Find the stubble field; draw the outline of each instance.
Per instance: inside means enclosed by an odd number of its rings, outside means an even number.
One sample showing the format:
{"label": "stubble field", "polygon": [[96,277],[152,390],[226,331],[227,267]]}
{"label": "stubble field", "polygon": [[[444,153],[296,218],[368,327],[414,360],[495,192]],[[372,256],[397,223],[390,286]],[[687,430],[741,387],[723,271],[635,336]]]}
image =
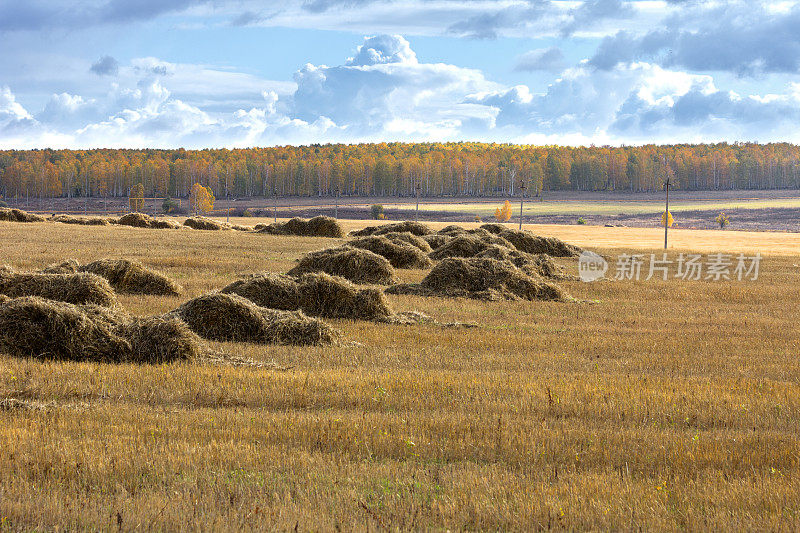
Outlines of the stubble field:
{"label": "stubble field", "polygon": [[[680,251],[763,253],[758,281],[666,281],[563,282],[566,290],[585,303],[495,302],[388,296],[395,310],[420,310],[441,321],[478,322],[475,330],[331,320],[355,345],[316,348],[214,343],[219,350],[274,363],[274,369],[175,363],[161,366],[43,362],[0,356],[0,530],[376,530],[532,530],[536,529],[793,530],[800,528],[800,311],[800,240],[795,234],[673,231],[674,254]],[[268,270],[284,273],[303,252],[329,246],[333,240],[226,232],[0,223],[0,263],[27,270],[72,257],[82,262],[107,257],[130,257],[164,272],[187,289],[182,297],[120,296],[126,310],[141,316],[169,311],[187,299],[220,288],[244,274]],[[529,228],[609,255],[655,252],[664,235],[657,229],[546,226]],[[425,272],[398,270],[404,281],[419,281]],[[575,260],[559,260],[576,274]],[[366,222],[347,222],[350,230]]]}

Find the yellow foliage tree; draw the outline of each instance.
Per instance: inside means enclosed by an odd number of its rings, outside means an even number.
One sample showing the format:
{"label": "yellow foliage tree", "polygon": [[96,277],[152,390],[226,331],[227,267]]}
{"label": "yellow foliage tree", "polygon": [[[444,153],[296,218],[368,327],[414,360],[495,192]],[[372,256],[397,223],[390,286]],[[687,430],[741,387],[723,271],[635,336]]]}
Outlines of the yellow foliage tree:
{"label": "yellow foliage tree", "polygon": [[144,186],[140,183],[138,183],[132,187],[131,187],[129,195],[129,206],[132,212],[139,212],[143,211],[144,207]]}
{"label": "yellow foliage tree", "polygon": [[674,219],[671,213],[672,212],[664,211],[666,212],[662,213],[661,220],[661,227],[665,226],[665,223],[668,227],[672,227],[674,223]]}
{"label": "yellow foliage tree", "polygon": [[213,208],[215,198],[212,192],[209,188],[205,187],[198,183],[195,183],[191,189],[189,200],[190,206],[192,210],[195,214],[206,213],[214,209]]}
{"label": "yellow foliage tree", "polygon": [[495,217],[498,222],[505,222],[511,219],[512,213],[512,207],[509,201],[507,199],[504,204],[501,208],[497,208],[495,212]]}

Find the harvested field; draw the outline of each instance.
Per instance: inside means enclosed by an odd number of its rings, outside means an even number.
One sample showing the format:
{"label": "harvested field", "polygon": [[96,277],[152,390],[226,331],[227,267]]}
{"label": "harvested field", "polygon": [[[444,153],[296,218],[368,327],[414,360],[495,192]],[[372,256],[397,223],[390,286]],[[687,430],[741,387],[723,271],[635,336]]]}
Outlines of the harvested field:
{"label": "harvested field", "polygon": [[75,304],[95,304],[105,306],[115,305],[117,301],[116,296],[112,288],[104,278],[90,273],[70,273],[60,274],[38,273],[20,273],[0,269],[0,293],[13,298],[28,296],[34,296],[47,299]]}
{"label": "harvested field", "polygon": [[106,278],[115,291],[122,293],[135,294],[172,295],[177,296],[183,291],[176,283],[160,273],[152,270],[137,262],[124,259],[101,259],[79,267],[79,272],[88,272]]}
{"label": "harvested field", "polygon": [[388,233],[400,233],[407,232],[417,236],[425,236],[434,232],[426,225],[422,223],[413,221],[402,221],[404,222],[386,224],[378,226],[371,226],[351,232],[352,236],[360,237],[374,235],[380,235]]}
{"label": "harvested field", "polygon": [[259,233],[263,233],[277,235],[289,235],[340,238],[344,237],[344,233],[341,226],[337,220],[326,216],[318,216],[307,220],[297,218],[293,218],[285,222],[272,223],[267,225],[263,224],[257,225],[255,229]]}
{"label": "harvested field", "polygon": [[0,302],[0,351],[19,357],[31,357],[39,359],[120,363],[126,362],[147,363],[161,363],[194,358],[201,352],[201,340],[178,319],[157,317],[131,319],[122,314],[92,305],[77,305],[35,297],[21,297]]}
{"label": "harvested field", "polygon": [[305,273],[322,272],[335,276],[339,276],[356,283],[391,284],[395,279],[393,267],[387,259],[370,251],[346,246],[330,248],[309,253],[300,259],[298,264],[287,273],[297,277]]}
{"label": "harvested field", "polygon": [[274,310],[260,307],[249,300],[235,294],[224,294],[218,293],[197,297],[181,305],[173,314],[183,320],[193,332],[208,340],[243,342],[262,344],[317,345],[333,343],[338,335],[332,327],[322,321],[305,316],[302,312]]}
{"label": "harvested field", "polygon": [[429,268],[432,264],[430,258],[417,247],[401,240],[392,240],[382,235],[375,235],[371,236],[363,237],[347,242],[348,246],[371,251],[387,259],[394,268],[417,269],[422,269]]}
{"label": "harvested field", "polygon": [[14,208],[8,208],[0,207],[0,221],[15,222],[22,222],[26,223],[35,222],[40,222],[45,221],[44,217]]}
{"label": "harvested field", "polygon": [[489,301],[508,300],[540,300],[565,301],[569,299],[565,292],[558,286],[527,274],[509,262],[486,258],[448,258],[438,263],[419,284],[404,284],[391,286],[384,291],[389,294],[408,294],[422,296],[462,297]]}

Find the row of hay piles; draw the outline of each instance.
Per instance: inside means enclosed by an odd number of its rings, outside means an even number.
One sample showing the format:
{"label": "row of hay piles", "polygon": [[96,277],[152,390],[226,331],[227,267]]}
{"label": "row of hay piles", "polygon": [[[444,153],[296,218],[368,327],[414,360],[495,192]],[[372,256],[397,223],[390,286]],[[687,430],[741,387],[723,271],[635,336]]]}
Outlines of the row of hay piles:
{"label": "row of hay piles", "polygon": [[54,215],[49,220],[66,224],[100,226],[104,226],[111,225],[109,219],[100,217],[85,217],[65,215]]}
{"label": "row of hay piles", "polygon": [[165,219],[157,219],[142,213],[135,212],[133,213],[127,213],[111,223],[139,228],[160,229],[177,229],[181,227],[176,221]]}
{"label": "row of hay piles", "polygon": [[409,232],[389,232],[381,234],[381,235],[395,242],[403,242],[416,247],[426,253],[430,253],[432,250],[431,246],[424,238]]}
{"label": "row of hay piles", "polygon": [[407,232],[417,236],[422,236],[434,233],[427,225],[413,221],[405,221],[398,223],[393,223],[376,226],[367,227],[350,233],[351,236],[360,237],[374,235],[382,235],[388,233],[402,233]]}
{"label": "row of hay piles", "polygon": [[409,294],[427,296],[462,297],[485,300],[545,300],[564,301],[569,298],[560,287],[524,272],[509,262],[486,258],[447,258],[436,265],[426,277],[418,284],[407,284],[397,285],[387,288],[385,292],[393,294]]}
{"label": "row of hay piles", "polygon": [[0,350],[13,356],[76,361],[157,363],[191,359],[200,354],[202,347],[200,339],[181,321],[173,317],[130,318],[121,313],[92,305],[78,305],[35,297],[21,297],[0,302]]}
{"label": "row of hay piles", "polygon": [[91,273],[19,273],[7,268],[0,270],[0,293],[13,298],[27,296],[33,296],[75,304],[94,304],[106,306],[112,306],[116,304],[116,295],[106,279]]}
{"label": "row of hay piles", "polygon": [[345,279],[322,273],[305,274],[297,279],[279,274],[263,273],[235,282],[220,290],[225,294],[237,294],[253,302],[258,306],[283,310],[301,310],[308,315],[329,318],[340,318],[358,320],[385,320],[393,314],[382,292],[375,289],[359,289]]}
{"label": "row of hay piles", "polygon": [[297,265],[288,272],[289,275],[296,276],[313,272],[324,272],[331,275],[339,276],[356,283],[391,284],[394,280],[394,269],[387,259],[370,251],[345,245],[340,247],[330,248],[308,253],[300,259]]}
{"label": "row of hay piles", "polygon": [[432,264],[430,259],[422,250],[415,246],[401,240],[393,240],[382,235],[375,235],[371,236],[363,237],[348,242],[348,245],[353,247],[371,251],[387,259],[393,267],[409,269],[412,268],[429,268]]}
{"label": "row of hay piles", "polygon": [[106,279],[115,290],[120,293],[162,295],[181,295],[181,288],[174,282],[162,274],[152,270],[137,262],[124,259],[101,259],[79,267],[79,272],[87,272],[98,275]]}
{"label": "row of hay piles", "polygon": [[331,326],[319,320],[307,317],[301,312],[270,309],[258,306],[249,300],[235,294],[216,293],[201,296],[185,303],[171,313],[187,323],[191,330],[204,338],[217,341],[249,342],[263,344],[319,345],[333,343],[339,335]]}
{"label": "row of hay piles", "polygon": [[17,222],[24,222],[28,223],[33,222],[40,222],[45,220],[44,217],[21,210],[21,209],[0,207],[0,221]]}
{"label": "row of hay piles", "polygon": [[513,244],[518,250],[533,254],[539,254],[543,253],[555,257],[578,257],[583,250],[576,246],[566,243],[559,239],[554,237],[544,237],[536,235],[528,231],[506,228],[498,224],[485,224],[480,228],[501,237]]}
{"label": "row of hay piles", "polygon": [[325,216],[318,216],[307,220],[297,218],[293,218],[285,222],[278,222],[270,224],[258,224],[255,228],[256,232],[277,235],[289,235],[340,238],[345,237],[341,226],[337,220],[333,218]]}

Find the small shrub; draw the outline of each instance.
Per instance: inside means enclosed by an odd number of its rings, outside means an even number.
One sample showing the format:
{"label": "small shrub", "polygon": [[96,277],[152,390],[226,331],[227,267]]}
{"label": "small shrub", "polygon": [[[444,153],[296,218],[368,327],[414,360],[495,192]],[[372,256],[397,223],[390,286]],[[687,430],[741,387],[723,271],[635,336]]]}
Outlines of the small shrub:
{"label": "small shrub", "polygon": [[383,211],[384,207],[380,204],[373,204],[370,208],[371,215],[373,219],[380,220],[385,218]]}
{"label": "small shrub", "polygon": [[577,224],[580,225],[586,225],[586,220],[582,217],[581,217],[577,220]]}
{"label": "small shrub", "polygon": [[668,226],[668,227],[672,227],[674,223],[674,219],[671,213],[672,212],[665,211],[661,216],[661,227]]}
{"label": "small shrub", "polygon": [[730,221],[728,216],[726,216],[724,212],[720,212],[718,216],[715,219],[716,223],[720,225],[720,229],[724,229],[725,227],[729,225]]}
{"label": "small shrub", "polygon": [[512,208],[510,203],[507,199],[502,207],[496,209],[495,213],[495,217],[498,222],[505,222],[511,219],[512,213]]}

